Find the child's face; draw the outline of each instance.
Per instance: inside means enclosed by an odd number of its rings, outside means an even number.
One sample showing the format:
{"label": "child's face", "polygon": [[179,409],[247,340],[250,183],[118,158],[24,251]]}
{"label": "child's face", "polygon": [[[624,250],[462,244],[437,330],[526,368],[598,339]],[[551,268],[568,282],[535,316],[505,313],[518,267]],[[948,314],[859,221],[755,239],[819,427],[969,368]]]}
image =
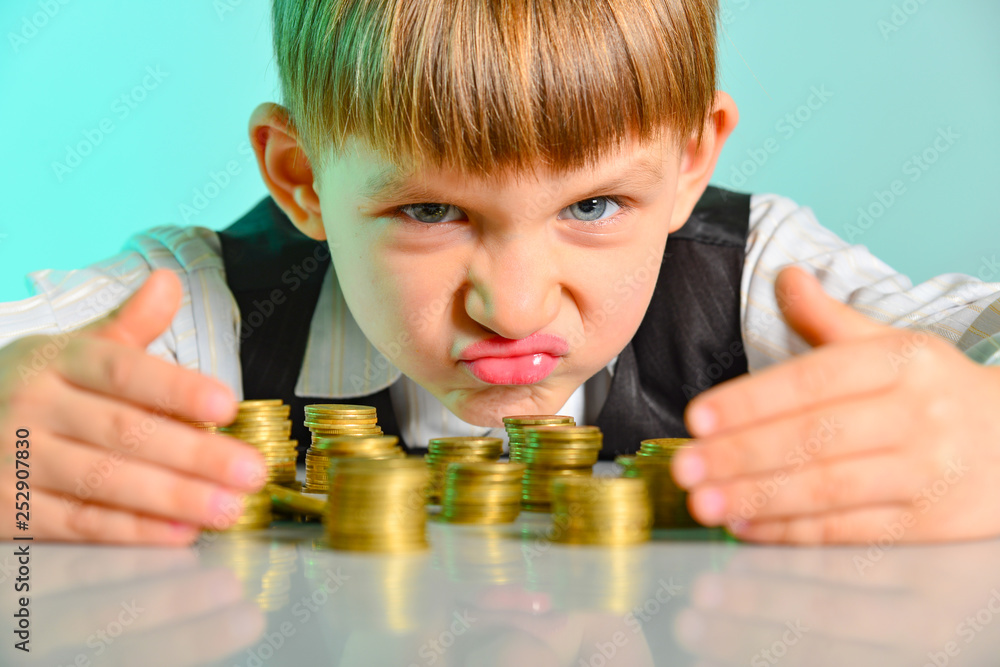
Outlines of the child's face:
{"label": "child's face", "polygon": [[[460,418],[473,424],[499,426],[504,415],[557,412],[580,384],[600,370],[623,349],[639,326],[651,298],[668,234],[681,225],[672,221],[681,158],[671,141],[610,151],[596,168],[560,175],[543,170],[491,182],[444,169],[402,175],[407,192],[370,193],[390,164],[359,142],[343,157],[332,159],[314,183],[337,276],[349,308],[368,339],[404,373],[429,390]],[[499,345],[471,346],[503,337]]]}

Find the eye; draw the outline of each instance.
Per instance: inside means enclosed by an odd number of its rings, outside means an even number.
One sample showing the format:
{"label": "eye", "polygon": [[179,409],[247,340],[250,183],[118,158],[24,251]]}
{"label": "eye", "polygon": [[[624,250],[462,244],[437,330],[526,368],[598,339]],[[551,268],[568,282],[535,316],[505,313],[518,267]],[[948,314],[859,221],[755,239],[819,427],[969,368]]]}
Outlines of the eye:
{"label": "eye", "polygon": [[606,219],[605,213],[615,214],[624,207],[618,199],[614,197],[604,196],[585,199],[577,202],[560,212],[560,217],[567,212],[577,220],[588,222],[596,221]]}
{"label": "eye", "polygon": [[[463,219],[460,209],[448,204],[432,203],[420,203],[400,207],[399,210],[416,221],[429,224],[459,220]],[[452,213],[452,217],[448,217],[449,213]]]}

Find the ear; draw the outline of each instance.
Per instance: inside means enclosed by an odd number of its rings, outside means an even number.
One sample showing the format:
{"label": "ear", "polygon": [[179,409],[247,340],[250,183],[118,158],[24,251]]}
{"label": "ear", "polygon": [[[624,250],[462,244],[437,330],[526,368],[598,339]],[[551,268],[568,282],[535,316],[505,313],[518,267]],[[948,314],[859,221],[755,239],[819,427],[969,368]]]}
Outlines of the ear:
{"label": "ear", "polygon": [[298,229],[311,238],[324,241],[326,234],[322,219],[319,199],[314,186],[315,181],[312,167],[289,120],[287,109],[277,104],[263,103],[253,111],[249,124],[249,136],[263,180],[275,201]]}
{"label": "ear", "polygon": [[700,144],[697,137],[691,137],[682,148],[680,169],[678,174],[677,189],[669,232],[674,233],[686,222],[697,202],[707,187],[716,166],[719,155],[727,139],[738,124],[739,114],[736,104],[728,93],[717,91],[710,115],[706,123]]}

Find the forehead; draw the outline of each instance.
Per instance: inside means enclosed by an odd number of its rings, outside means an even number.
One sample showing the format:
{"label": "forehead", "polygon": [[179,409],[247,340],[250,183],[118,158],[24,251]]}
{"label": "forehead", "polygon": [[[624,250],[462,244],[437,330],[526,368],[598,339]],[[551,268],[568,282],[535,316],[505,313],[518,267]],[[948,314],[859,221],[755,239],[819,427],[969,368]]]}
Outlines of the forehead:
{"label": "forehead", "polygon": [[499,172],[489,177],[466,173],[454,168],[415,161],[398,166],[363,142],[358,142],[334,161],[340,162],[338,171],[344,171],[354,174],[353,181],[357,195],[372,201],[403,199],[429,194],[429,188],[442,184],[461,184],[473,187],[489,186],[502,188],[506,184],[551,185],[555,183],[566,184],[586,184],[593,181],[608,189],[628,185],[651,186],[662,182],[673,158],[678,156],[672,142],[655,141],[646,143],[629,142],[607,150],[596,164],[577,169],[558,169],[541,164],[529,170]]}

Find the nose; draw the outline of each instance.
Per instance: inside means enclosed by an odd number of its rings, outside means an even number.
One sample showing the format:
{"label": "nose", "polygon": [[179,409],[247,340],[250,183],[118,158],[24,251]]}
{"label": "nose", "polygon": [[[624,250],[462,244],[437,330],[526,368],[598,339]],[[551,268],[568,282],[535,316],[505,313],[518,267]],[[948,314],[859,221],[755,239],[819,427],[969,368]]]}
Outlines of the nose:
{"label": "nose", "polygon": [[469,288],[465,296],[465,309],[469,316],[482,326],[505,338],[521,339],[541,330],[555,320],[559,313],[562,291],[557,265],[548,246],[535,238],[520,238],[481,244],[475,253],[469,266]]}

